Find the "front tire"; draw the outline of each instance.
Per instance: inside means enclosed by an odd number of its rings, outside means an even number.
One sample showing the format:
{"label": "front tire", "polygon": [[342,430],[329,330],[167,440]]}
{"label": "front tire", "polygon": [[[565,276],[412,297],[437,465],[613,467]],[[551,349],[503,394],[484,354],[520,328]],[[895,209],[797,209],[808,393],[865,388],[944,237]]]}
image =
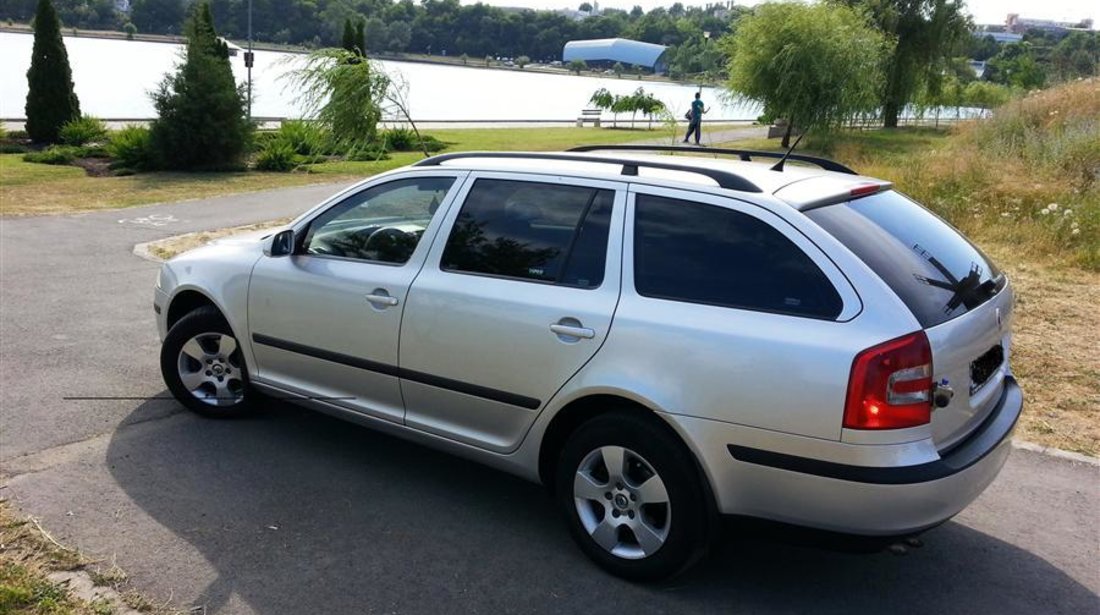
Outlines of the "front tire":
{"label": "front tire", "polygon": [[575,541],[592,560],[614,575],[637,581],[659,581],[683,572],[703,556],[708,546],[711,523],[706,493],[690,453],[679,439],[652,418],[626,412],[617,412],[595,418],[581,425],[566,442],[557,467],[555,496]]}
{"label": "front tire", "polygon": [[187,314],[172,326],[162,345],[160,361],[163,378],[169,390],[182,405],[201,415],[213,418],[237,418],[253,412],[256,393],[249,389],[247,371],[239,343],[224,317],[214,307],[202,307]]}

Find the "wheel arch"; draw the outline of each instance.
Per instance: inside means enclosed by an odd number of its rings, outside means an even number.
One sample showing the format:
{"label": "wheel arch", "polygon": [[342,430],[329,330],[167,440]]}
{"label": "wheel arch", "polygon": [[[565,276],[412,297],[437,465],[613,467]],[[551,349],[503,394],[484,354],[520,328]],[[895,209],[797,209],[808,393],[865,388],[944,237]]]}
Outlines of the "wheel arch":
{"label": "wheel arch", "polygon": [[560,408],[551,419],[541,437],[538,456],[538,476],[541,483],[552,492],[554,488],[555,463],[570,434],[584,423],[596,417],[615,412],[627,412],[648,418],[678,440],[688,452],[694,464],[707,500],[708,509],[716,514],[717,504],[709,474],[703,466],[698,452],[673,422],[666,419],[660,411],[640,401],[612,393],[593,393],[573,399]]}
{"label": "wheel arch", "polygon": [[211,307],[215,309],[225,318],[225,311],[207,295],[195,289],[187,288],[177,292],[169,301],[166,317],[166,327],[169,331],[181,318],[197,309],[204,307]]}

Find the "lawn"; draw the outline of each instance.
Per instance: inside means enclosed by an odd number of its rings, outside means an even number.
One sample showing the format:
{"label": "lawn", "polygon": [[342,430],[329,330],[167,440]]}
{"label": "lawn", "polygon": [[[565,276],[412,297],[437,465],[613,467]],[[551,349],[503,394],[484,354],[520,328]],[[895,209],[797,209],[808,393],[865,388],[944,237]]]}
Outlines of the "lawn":
{"label": "lawn", "polygon": [[[334,182],[364,177],[414,162],[423,156],[416,153],[394,153],[390,159],[374,162],[329,162],[313,165],[292,173],[241,172],[235,173],[149,173],[120,177],[90,177],[77,167],[25,163],[19,154],[0,154],[0,215],[53,214],[134,206],[317,183]],[[448,151],[493,150],[527,150],[544,151],[559,150],[584,143],[618,143],[663,137],[668,133],[662,129],[528,128],[510,129],[456,129],[427,131],[448,144]]]}

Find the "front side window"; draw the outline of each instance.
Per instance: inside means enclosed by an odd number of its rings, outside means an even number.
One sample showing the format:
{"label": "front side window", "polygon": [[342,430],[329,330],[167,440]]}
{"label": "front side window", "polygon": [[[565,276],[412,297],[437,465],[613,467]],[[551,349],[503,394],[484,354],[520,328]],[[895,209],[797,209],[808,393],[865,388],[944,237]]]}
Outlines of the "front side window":
{"label": "front side window", "polygon": [[637,195],[635,211],[634,269],[636,292],[649,297],[827,319],[835,319],[843,309],[842,300],[833,285],[813,261],[794,243],[764,221],[743,213],[717,206],[647,195]]}
{"label": "front side window", "polygon": [[395,264],[405,263],[411,256],[429,222],[453,183],[453,177],[426,177],[398,180],[369,188],[349,197],[325,212],[312,221],[302,243],[302,253],[331,256]]}
{"label": "front side window", "polygon": [[506,277],[554,283],[583,288],[597,288],[603,280],[614,191],[600,189],[519,181],[481,179],[476,181],[461,209],[445,248],[441,264],[444,270]]}

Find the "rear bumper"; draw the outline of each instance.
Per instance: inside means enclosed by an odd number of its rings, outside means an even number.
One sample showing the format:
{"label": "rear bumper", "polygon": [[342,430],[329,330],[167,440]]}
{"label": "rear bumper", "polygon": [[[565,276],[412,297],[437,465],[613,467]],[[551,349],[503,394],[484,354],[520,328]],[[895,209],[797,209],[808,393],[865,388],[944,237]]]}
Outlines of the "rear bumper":
{"label": "rear bumper", "polygon": [[913,465],[852,465],[777,453],[735,444],[726,444],[724,465],[716,470],[713,447],[704,453],[704,460],[723,513],[754,516],[845,533],[868,535],[898,535],[916,532],[940,524],[965,508],[996,478],[1011,449],[1010,437],[1023,407],[1022,393],[1015,380],[1010,377],[1005,380],[1001,399],[987,420],[967,438],[933,460]]}

